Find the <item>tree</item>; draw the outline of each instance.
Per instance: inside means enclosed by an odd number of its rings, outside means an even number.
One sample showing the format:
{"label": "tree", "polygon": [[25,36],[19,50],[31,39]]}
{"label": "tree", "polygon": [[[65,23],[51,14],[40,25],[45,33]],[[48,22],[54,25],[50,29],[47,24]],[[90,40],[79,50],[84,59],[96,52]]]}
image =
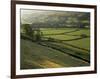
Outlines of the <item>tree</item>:
{"label": "tree", "polygon": [[26,35],[32,38],[33,38],[33,32],[31,27],[30,24],[24,24],[23,26],[24,32]]}

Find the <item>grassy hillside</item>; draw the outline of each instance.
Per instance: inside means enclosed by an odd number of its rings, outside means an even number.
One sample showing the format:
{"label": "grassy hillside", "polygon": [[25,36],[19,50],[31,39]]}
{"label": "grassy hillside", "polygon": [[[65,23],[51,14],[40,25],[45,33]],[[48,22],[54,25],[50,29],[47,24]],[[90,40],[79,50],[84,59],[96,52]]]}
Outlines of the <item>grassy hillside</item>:
{"label": "grassy hillside", "polygon": [[86,66],[90,64],[82,60],[69,55],[61,52],[61,51],[53,49],[49,47],[42,46],[37,43],[26,40],[21,39],[21,69],[27,69],[42,68],[52,68],[67,67],[73,67],[82,66]]}
{"label": "grassy hillside", "polygon": [[89,29],[86,29],[82,28],[84,29],[74,28],[40,28],[40,31],[42,34],[40,38],[42,40],[35,40],[29,39],[25,39],[21,37],[21,69],[28,69],[45,68],[53,68],[70,67],[74,67],[85,66],[89,66],[90,64],[90,34]]}

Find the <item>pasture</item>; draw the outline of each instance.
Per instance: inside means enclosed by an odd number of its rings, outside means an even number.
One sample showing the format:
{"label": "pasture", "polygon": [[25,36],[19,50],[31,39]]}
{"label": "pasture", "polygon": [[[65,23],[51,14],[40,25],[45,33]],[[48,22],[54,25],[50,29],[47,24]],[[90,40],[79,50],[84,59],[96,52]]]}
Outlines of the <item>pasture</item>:
{"label": "pasture", "polygon": [[39,28],[39,31],[41,34],[40,40],[31,40],[27,38],[25,39],[21,37],[21,65],[21,69],[29,69],[46,68],[55,68],[68,67],[72,67],[89,66],[90,64],[90,29],[88,28]]}

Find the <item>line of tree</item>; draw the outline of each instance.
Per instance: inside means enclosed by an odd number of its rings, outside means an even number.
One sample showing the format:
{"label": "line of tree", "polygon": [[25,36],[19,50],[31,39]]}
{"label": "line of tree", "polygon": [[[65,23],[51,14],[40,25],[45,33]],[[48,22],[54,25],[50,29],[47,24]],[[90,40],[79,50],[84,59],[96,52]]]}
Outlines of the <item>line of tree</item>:
{"label": "line of tree", "polygon": [[30,24],[23,24],[22,26],[21,24],[21,29],[24,31],[21,32],[21,36],[25,35],[23,36],[25,37],[26,35],[26,37],[31,39],[35,41],[40,41],[41,39],[42,33],[39,28],[33,29]]}

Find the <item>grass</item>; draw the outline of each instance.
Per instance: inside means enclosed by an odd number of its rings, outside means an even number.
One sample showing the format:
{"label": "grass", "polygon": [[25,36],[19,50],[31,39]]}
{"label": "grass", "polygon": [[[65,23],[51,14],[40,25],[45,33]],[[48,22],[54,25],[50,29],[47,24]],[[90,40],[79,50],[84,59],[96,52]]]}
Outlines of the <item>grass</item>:
{"label": "grass", "polygon": [[73,33],[68,33],[71,34],[79,35],[84,34],[90,36],[90,32],[89,29],[80,29],[80,30]]}
{"label": "grass", "polygon": [[[85,52],[82,52],[82,51],[81,52],[77,50],[74,50],[73,48],[66,47],[68,46],[67,44],[66,45],[65,44],[63,45],[63,43],[59,43],[57,42],[57,43],[54,43],[54,42],[43,42],[39,44],[45,46],[55,49],[55,50],[58,50],[61,51],[62,53],[64,53],[64,54],[68,54],[68,55],[78,58],[78,59],[81,59],[87,62],[89,62],[89,59],[90,57],[89,57],[89,53],[85,53],[86,51]],[[82,49],[81,49],[82,50]],[[89,52],[89,51],[88,52]]]}
{"label": "grass", "polygon": [[43,32],[44,36],[46,34],[57,34],[67,32],[73,31],[77,29],[76,27],[76,29],[70,28],[41,28],[39,29]]}
{"label": "grass", "polygon": [[86,66],[90,64],[86,62],[84,62],[84,61],[68,55],[61,52],[57,50],[55,50],[51,48],[39,45],[36,43],[25,40],[22,39],[21,42],[21,69],[29,69],[44,68],[52,68],[67,67],[73,67],[82,66]]}
{"label": "grass", "polygon": [[[89,37],[88,38],[80,39],[79,40],[67,41],[67,40],[72,40],[72,39],[81,38],[81,36],[80,36],[81,34],[85,34],[87,35],[90,36],[90,32],[89,29],[79,29],[78,31],[70,32],[70,31],[72,31],[72,30],[76,30],[75,28],[73,29],[73,28],[64,28],[64,29],[61,29],[60,28],[58,30],[52,28],[51,29],[49,28],[49,29],[48,28],[44,28],[44,29],[42,28],[42,31],[45,30],[43,33],[44,34],[44,37],[54,38],[54,39],[58,39],[58,40],[66,40],[66,41],[63,41],[73,45],[78,46],[82,48],[84,48],[88,50],[90,49],[90,40]],[[55,33],[64,33],[64,32],[70,32],[70,33],[67,33],[67,34],[65,33],[65,34],[61,34],[61,35],[55,35]],[[45,31],[48,31],[48,34],[51,34],[51,35],[45,35]],[[76,35],[76,36],[73,36],[73,35]],[[52,34],[54,34],[53,36]],[[68,36],[67,34],[69,34]],[[58,30],[59,30],[59,31]],[[46,33],[47,34],[47,33]],[[84,44],[85,43],[85,44]]]}
{"label": "grass", "polygon": [[[82,58],[86,60],[90,60],[89,57],[90,59],[89,54],[90,56],[90,51],[85,51],[88,50],[90,50],[90,41],[89,37],[85,38],[83,38],[79,35],[84,34],[88,36],[90,36],[90,32],[89,29],[85,29],[69,28],[40,28],[41,32],[43,33],[43,37],[51,38],[59,40],[63,40],[60,42],[52,42],[46,41],[48,42],[43,41],[45,42],[39,42],[46,45],[42,45],[37,42],[33,42],[29,40],[27,40],[21,39],[21,69],[29,69],[46,68],[53,68],[70,67],[75,67],[84,66],[88,66],[91,65],[87,62],[79,58]],[[80,40],[76,38],[81,38]],[[86,49],[86,50],[82,50],[85,49]],[[73,39],[75,40],[72,40]],[[70,41],[67,41],[68,40]],[[69,44],[71,45],[68,45]],[[80,49],[81,48],[83,49]],[[70,55],[71,54],[73,55]]]}
{"label": "grass", "polygon": [[90,39],[89,38],[85,38],[83,39],[72,41],[68,41],[67,43],[77,46],[78,46],[85,49],[90,50]]}

